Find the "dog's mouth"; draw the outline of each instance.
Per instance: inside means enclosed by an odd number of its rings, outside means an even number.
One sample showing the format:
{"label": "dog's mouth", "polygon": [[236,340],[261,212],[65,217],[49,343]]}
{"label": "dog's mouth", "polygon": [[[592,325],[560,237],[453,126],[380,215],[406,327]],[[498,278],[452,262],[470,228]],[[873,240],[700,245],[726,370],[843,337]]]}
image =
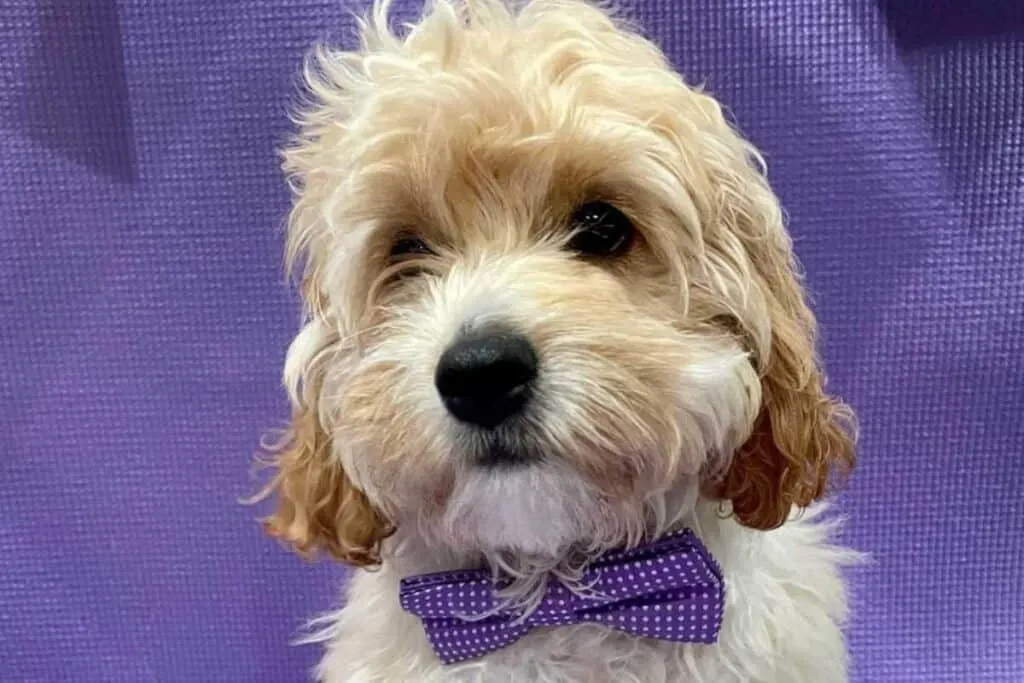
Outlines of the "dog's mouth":
{"label": "dog's mouth", "polygon": [[544,450],[530,434],[528,427],[521,418],[508,422],[486,431],[474,431],[468,435],[470,460],[474,466],[485,469],[515,469],[533,466],[545,460]]}

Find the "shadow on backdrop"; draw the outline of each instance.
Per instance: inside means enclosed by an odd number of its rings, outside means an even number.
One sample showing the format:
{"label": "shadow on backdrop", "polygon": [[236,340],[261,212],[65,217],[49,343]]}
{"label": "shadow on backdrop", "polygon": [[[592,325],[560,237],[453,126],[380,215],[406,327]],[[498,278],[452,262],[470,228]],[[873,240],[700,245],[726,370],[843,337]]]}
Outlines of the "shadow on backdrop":
{"label": "shadow on backdrop", "polygon": [[116,0],[44,0],[41,7],[38,43],[30,62],[24,101],[22,124],[30,137],[63,156],[122,182],[131,182],[135,177],[135,159],[129,99],[122,50],[120,25]]}

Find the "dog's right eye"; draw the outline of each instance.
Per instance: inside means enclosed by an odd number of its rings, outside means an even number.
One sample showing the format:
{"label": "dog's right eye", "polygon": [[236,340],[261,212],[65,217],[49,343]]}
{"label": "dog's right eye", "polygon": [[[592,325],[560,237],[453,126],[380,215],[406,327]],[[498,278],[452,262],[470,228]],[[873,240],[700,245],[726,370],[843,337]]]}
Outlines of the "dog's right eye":
{"label": "dog's right eye", "polygon": [[632,223],[620,210],[605,202],[595,201],[585,204],[577,209],[571,220],[575,232],[569,244],[571,248],[581,254],[592,256],[617,256],[627,251],[632,243],[635,231]]}
{"label": "dog's right eye", "polygon": [[394,242],[390,250],[389,257],[392,261],[398,261],[417,256],[424,255],[428,255],[433,253],[424,240],[414,237],[403,237]]}

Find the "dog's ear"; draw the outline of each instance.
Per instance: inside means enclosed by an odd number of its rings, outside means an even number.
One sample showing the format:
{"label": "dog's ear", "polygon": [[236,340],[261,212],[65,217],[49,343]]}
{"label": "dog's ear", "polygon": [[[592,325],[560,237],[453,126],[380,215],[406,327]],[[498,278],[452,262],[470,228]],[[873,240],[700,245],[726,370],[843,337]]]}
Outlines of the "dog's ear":
{"label": "dog's ear", "polygon": [[338,359],[345,356],[337,350],[337,340],[323,320],[314,313],[310,313],[310,319],[290,345],[285,365],[284,380],[292,407],[291,426],[276,443],[266,444],[267,464],[275,470],[274,476],[256,499],[273,498],[276,505],[274,512],[263,521],[267,533],[291,544],[301,554],[310,555],[320,550],[341,561],[357,566],[374,566],[380,563],[380,545],[393,531],[392,527],[348,476],[332,438],[321,422],[319,408],[327,357]]}
{"label": "dog's ear", "polygon": [[720,482],[719,496],[731,501],[733,513],[743,525],[760,529],[771,529],[784,524],[793,506],[804,507],[825,495],[830,471],[848,472],[855,464],[853,412],[839,400],[825,393],[823,376],[814,351],[814,322],[803,300],[796,279],[788,273],[785,281],[778,286],[771,302],[771,347],[762,371],[762,411],[748,440],[739,448]]}
{"label": "dog's ear", "polygon": [[[362,91],[367,74],[361,68],[350,68],[356,55],[319,47],[308,58],[304,72],[306,100],[297,117],[297,135],[281,154],[293,198],[287,229],[286,260],[287,270],[299,278],[306,322],[288,350],[283,379],[292,405],[292,423],[280,442],[269,446],[267,460],[276,474],[256,499],[272,497],[277,502],[274,513],[263,521],[268,533],[293,545],[300,553],[308,555],[320,550],[346,563],[363,567],[379,565],[381,543],[394,529],[344,470],[340,448],[321,420],[321,393],[328,364],[336,371],[352,349],[341,350],[339,336],[353,337],[371,279],[361,277],[357,265],[360,260],[359,240],[366,231],[340,219],[346,212],[337,209],[339,198],[345,196],[346,160],[340,150],[348,149],[346,122],[351,110],[351,93]],[[367,24],[363,43],[372,44],[377,24]],[[331,282],[332,302],[326,295],[325,279]]]}
{"label": "dog's ear", "polygon": [[292,544],[301,554],[310,555],[320,550],[345,563],[363,567],[380,564],[380,543],[391,534],[391,527],[375,509],[362,492],[355,487],[330,449],[329,439],[312,410],[297,411],[283,440],[271,449],[276,473],[264,493],[276,497],[276,509],[264,522],[265,529],[271,535]]}
{"label": "dog's ear", "polygon": [[708,98],[702,98],[717,130],[716,145],[704,154],[704,167],[710,170],[713,212],[707,237],[708,249],[719,252],[710,266],[719,282],[730,283],[719,294],[720,301],[728,301],[729,326],[743,338],[762,381],[762,408],[748,440],[734,453],[729,465],[716,481],[718,497],[731,501],[734,516],[746,526],[766,530],[783,525],[794,506],[804,507],[825,495],[830,473],[845,474],[855,465],[855,418],[851,408],[825,391],[825,378],[816,352],[817,324],[805,298],[803,282],[777,200],[763,176],[763,163],[755,150],[726,124],[717,105]]}

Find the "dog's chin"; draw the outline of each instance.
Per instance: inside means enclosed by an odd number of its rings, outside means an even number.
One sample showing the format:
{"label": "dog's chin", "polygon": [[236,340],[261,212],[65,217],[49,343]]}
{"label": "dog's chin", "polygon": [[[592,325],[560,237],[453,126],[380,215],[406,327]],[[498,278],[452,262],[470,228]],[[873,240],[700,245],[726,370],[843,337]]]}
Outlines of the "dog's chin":
{"label": "dog's chin", "polygon": [[623,525],[622,511],[613,512],[611,505],[595,490],[574,473],[549,462],[532,462],[511,466],[506,463],[482,467],[473,467],[463,472],[448,502],[441,524],[441,535],[455,550],[557,559],[582,540],[600,540],[615,533],[614,527]]}
{"label": "dog's chin", "polygon": [[[510,466],[473,467],[462,472],[440,518],[434,522],[432,536],[452,552],[510,558],[536,564],[557,563],[580,553],[592,553],[637,542],[665,523],[666,516],[678,516],[678,509],[669,512],[666,508],[668,500],[679,498],[672,506],[677,509],[682,499],[672,492],[616,499],[609,496],[568,468],[552,460]],[[676,488],[696,491],[695,485],[685,484]],[[686,493],[684,506],[693,502]]]}

